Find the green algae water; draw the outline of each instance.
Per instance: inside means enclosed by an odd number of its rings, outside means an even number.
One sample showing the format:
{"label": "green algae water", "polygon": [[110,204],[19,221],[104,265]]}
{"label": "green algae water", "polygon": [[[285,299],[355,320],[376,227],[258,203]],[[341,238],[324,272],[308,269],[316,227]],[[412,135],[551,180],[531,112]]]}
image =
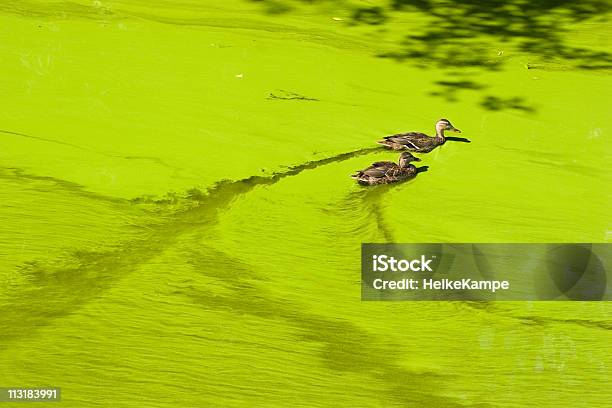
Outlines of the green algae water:
{"label": "green algae water", "polygon": [[[491,2],[485,7],[469,1],[274,1],[4,0],[0,6],[0,90],[0,387],[61,387],[61,407],[345,406],[350,407],[430,406],[434,407],[607,406],[610,400],[610,305],[606,302],[360,302],[360,246],[362,242],[610,243],[610,96],[612,62],[607,2]],[[375,145],[382,136],[407,131],[433,132],[434,122],[442,116],[451,120],[471,143],[450,142],[421,157],[426,170],[407,183],[369,188],[358,187],[348,175],[378,160],[397,160],[397,154]]]}

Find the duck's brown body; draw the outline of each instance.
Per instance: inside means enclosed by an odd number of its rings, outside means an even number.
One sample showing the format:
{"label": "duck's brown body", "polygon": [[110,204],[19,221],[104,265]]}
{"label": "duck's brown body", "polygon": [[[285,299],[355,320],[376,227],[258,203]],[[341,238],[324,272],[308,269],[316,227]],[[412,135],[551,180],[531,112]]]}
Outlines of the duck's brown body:
{"label": "duck's brown body", "polygon": [[436,130],[436,136],[432,137],[420,132],[410,132],[388,136],[377,142],[378,143],[388,148],[395,150],[405,150],[413,152],[425,153],[430,152],[439,146],[444,144],[446,140],[444,136],[444,131],[446,130],[460,133],[460,130],[455,128],[448,119],[441,119],[436,122],[435,128]]}
{"label": "duck's brown body", "polygon": [[399,164],[391,162],[376,162],[367,168],[352,175],[351,177],[357,180],[359,184],[368,185],[389,184],[405,180],[413,177],[417,175],[418,171],[416,167],[409,162],[412,161],[421,161],[419,159],[406,152],[401,155]]}
{"label": "duck's brown body", "polygon": [[445,143],[445,139],[443,135],[439,135],[434,137],[431,137],[425,134],[417,132],[410,132],[408,133],[398,134],[385,137],[384,139],[377,142],[393,150],[405,150],[415,152],[426,153]]}

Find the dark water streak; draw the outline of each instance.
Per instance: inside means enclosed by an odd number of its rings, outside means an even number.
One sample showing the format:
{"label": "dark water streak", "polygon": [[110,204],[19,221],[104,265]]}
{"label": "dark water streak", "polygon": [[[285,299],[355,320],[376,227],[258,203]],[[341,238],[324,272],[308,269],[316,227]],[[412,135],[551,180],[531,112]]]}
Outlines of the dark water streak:
{"label": "dark water streak", "polygon": [[[71,314],[87,303],[101,296],[120,279],[155,258],[167,248],[173,245],[182,234],[202,228],[209,228],[217,223],[219,214],[230,207],[234,200],[259,186],[273,185],[281,180],[321,166],[350,159],[380,149],[373,147],[344,153],[335,156],[290,167],[285,171],[266,176],[254,176],[236,181],[227,180],[219,182],[205,192],[192,190],[189,202],[193,205],[184,210],[164,215],[159,223],[142,224],[142,238],[121,245],[111,251],[77,251],[73,255],[71,264],[57,267],[34,261],[22,265],[21,270],[31,284],[27,286],[11,287],[0,310],[0,327],[7,328],[0,333],[0,348],[7,347],[7,341],[36,333],[37,329],[50,323],[53,319]],[[123,206],[127,204],[125,200],[109,197],[85,191],[79,184],[50,177],[30,175],[19,169],[10,168],[8,174],[0,175],[10,179],[23,179],[48,182],[80,198],[110,202]],[[160,204],[167,203],[162,199]]]}

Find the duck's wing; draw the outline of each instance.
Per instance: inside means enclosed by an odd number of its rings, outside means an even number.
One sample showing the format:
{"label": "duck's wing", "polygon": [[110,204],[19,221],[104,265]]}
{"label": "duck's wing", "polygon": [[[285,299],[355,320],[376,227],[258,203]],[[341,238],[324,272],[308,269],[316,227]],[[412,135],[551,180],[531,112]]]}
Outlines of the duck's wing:
{"label": "duck's wing", "polygon": [[389,140],[395,141],[406,140],[414,140],[418,139],[429,138],[426,134],[418,132],[407,132],[409,133],[404,133],[396,134],[384,137],[384,139]]}
{"label": "duck's wing", "polygon": [[413,150],[417,151],[421,149],[421,147],[425,146],[430,143],[433,138],[428,136],[424,133],[414,132],[410,132],[408,133],[402,133],[385,137],[385,140],[397,144],[406,146],[409,150]]}
{"label": "duck's wing", "polygon": [[364,176],[378,178],[384,177],[388,171],[390,169],[386,166],[381,166],[379,167],[371,166],[366,169],[365,169],[360,173]]}
{"label": "duck's wing", "polygon": [[384,139],[397,144],[405,145],[408,147],[413,148],[418,150],[420,145],[421,146],[426,143],[432,139],[431,137],[423,133],[417,132],[408,132],[410,133],[405,133],[388,136],[384,138]]}

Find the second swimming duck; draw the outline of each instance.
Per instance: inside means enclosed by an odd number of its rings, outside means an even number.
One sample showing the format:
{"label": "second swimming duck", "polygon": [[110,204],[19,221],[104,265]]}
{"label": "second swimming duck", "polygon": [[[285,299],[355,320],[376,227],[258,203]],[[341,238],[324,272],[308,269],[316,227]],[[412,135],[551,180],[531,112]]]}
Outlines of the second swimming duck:
{"label": "second swimming duck", "polygon": [[461,131],[453,126],[449,120],[445,119],[441,119],[436,122],[435,128],[436,130],[436,137],[431,137],[425,134],[417,132],[412,132],[388,136],[377,142],[388,148],[395,150],[405,150],[422,153],[430,152],[438,146],[444,144],[446,140],[444,134],[445,130],[461,133]]}
{"label": "second swimming duck", "polygon": [[399,164],[391,162],[387,162],[383,161],[374,163],[369,167],[350,176],[357,180],[359,184],[366,185],[388,184],[404,180],[416,176],[418,169],[409,162],[416,161],[422,161],[408,152],[405,152],[400,155]]}

